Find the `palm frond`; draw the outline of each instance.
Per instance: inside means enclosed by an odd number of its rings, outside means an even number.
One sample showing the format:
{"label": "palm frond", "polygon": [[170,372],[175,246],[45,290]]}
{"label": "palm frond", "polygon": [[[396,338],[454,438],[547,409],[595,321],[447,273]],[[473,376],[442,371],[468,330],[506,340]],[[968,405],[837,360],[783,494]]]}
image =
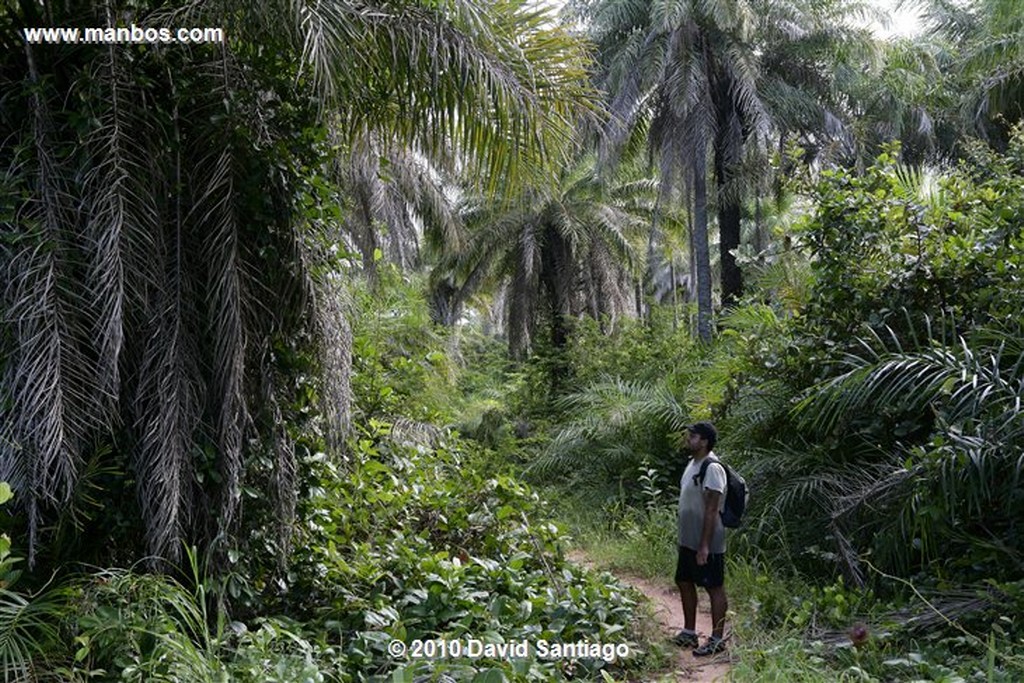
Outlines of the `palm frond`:
{"label": "palm frond", "polygon": [[4,588],[0,588],[0,665],[5,681],[27,681],[36,680],[36,673],[41,662],[46,659],[59,639],[57,624],[66,612],[69,597],[65,590],[55,589],[34,597],[27,597]]}
{"label": "palm frond", "polygon": [[654,385],[620,379],[608,379],[594,384],[581,391],[567,395],[557,400],[555,407],[572,415],[565,428],[556,435],[552,443],[552,450],[561,450],[565,444],[601,441],[608,441],[610,435],[635,425],[661,424],[668,431],[682,431],[689,422],[688,412],[664,384]]}
{"label": "palm frond", "polygon": [[[362,7],[347,2],[295,3],[297,33],[304,42],[303,54],[326,101],[343,106],[350,129],[381,128],[393,131],[403,140],[433,151],[452,140],[478,160],[478,170],[484,171],[493,191],[501,178],[519,179],[536,170],[541,156],[557,157],[570,139],[573,122],[580,111],[596,111],[586,81],[585,64],[579,44],[544,11],[528,9],[522,2],[482,3],[464,0],[446,4],[443,11],[414,3],[384,3]],[[412,70],[434,76],[428,83],[407,77]],[[374,74],[370,83],[363,76]]]}
{"label": "palm frond", "polygon": [[140,363],[137,393],[134,404],[138,442],[132,462],[138,475],[138,497],[147,533],[147,541],[152,557],[178,561],[183,537],[193,512],[194,440],[198,433],[206,389],[200,370],[200,353],[195,339],[187,331],[201,327],[201,317],[194,307],[196,299],[194,285],[199,279],[190,270],[198,260],[187,248],[184,217],[180,207],[170,216],[158,250],[153,256],[159,287],[156,302],[147,321],[146,340]]}
{"label": "palm frond", "polygon": [[830,481],[820,472],[798,481],[777,498],[778,504],[797,504],[814,490],[825,491],[831,519],[847,527],[860,516],[866,519],[863,530],[852,529],[864,544],[874,534],[875,544],[891,566],[909,567],[908,550],[911,539],[919,539],[916,552],[928,559],[942,557],[941,543],[953,542],[945,533],[961,524],[977,530],[975,536],[991,533],[1019,517],[1019,504],[1010,493],[1024,477],[1024,458],[1018,445],[1024,434],[1024,414],[1021,409],[1024,392],[1024,349],[1015,334],[981,334],[949,344],[947,331],[938,329],[906,350],[899,348],[897,338],[883,343],[880,337],[864,340],[864,352],[848,358],[849,370],[819,386],[793,409],[797,431],[852,438],[847,422],[863,416],[903,414],[931,419],[928,443],[911,448],[897,444],[891,452],[859,457],[855,468],[834,464]]}
{"label": "palm frond", "polygon": [[939,346],[924,351],[887,353],[868,360],[855,356],[847,357],[852,369],[810,391],[794,410],[806,426],[828,433],[843,416],[862,411],[869,406],[902,406],[911,411],[922,411],[941,397],[944,418],[955,423],[999,416],[1002,424],[1012,425],[1021,394],[1021,362],[1018,349],[1009,349],[1004,345],[978,353],[962,339],[957,346]]}
{"label": "palm frond", "polygon": [[681,25],[691,21],[694,8],[691,0],[659,0],[651,3],[650,10],[651,25],[656,30],[668,32]]}
{"label": "palm frond", "polygon": [[93,388],[98,371],[90,356],[92,326],[78,281],[81,264],[74,257],[75,234],[70,180],[54,152],[55,136],[51,106],[33,58],[33,48],[26,47],[33,91],[29,98],[33,143],[24,153],[22,173],[30,174],[28,193],[21,198],[15,220],[21,235],[8,261],[8,278],[4,294],[10,347],[3,350],[6,357],[3,391],[9,398],[0,404],[0,445],[3,471],[27,508],[29,521],[29,565],[34,564],[42,505],[66,503],[73,491],[81,459],[81,449],[90,431],[103,423],[102,405],[107,404]]}
{"label": "palm frond", "polygon": [[211,166],[211,175],[203,181],[192,185],[204,188],[204,193],[194,202],[192,214],[185,219],[194,222],[198,234],[205,234],[204,254],[209,282],[209,323],[214,338],[212,379],[210,391],[215,437],[218,448],[218,466],[222,491],[219,497],[219,535],[225,536],[233,521],[240,493],[242,463],[243,425],[246,420],[243,384],[245,369],[245,340],[242,322],[241,290],[239,273],[238,230],[234,210],[237,201],[233,187],[233,159],[230,149],[223,148]]}

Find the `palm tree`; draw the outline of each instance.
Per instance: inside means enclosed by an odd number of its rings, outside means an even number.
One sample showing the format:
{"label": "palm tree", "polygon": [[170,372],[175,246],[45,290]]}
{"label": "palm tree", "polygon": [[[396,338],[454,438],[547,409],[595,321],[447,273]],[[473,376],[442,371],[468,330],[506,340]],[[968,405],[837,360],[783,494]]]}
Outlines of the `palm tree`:
{"label": "palm tree", "polygon": [[[274,425],[274,396],[288,397],[289,359],[303,354],[337,371],[339,405],[324,407],[338,429],[345,427],[346,359],[324,352],[331,321],[316,322],[336,283],[329,247],[340,199],[330,156],[376,134],[430,154],[452,147],[465,156],[487,190],[539,175],[571,134],[572,123],[591,103],[578,42],[526,2],[324,2],[206,3],[101,5],[72,0],[64,3],[10,3],[0,38],[6,49],[0,65],[0,204],[4,206],[0,261],[4,276],[0,395],[0,475],[10,481],[27,513],[30,565],[41,543],[43,525],[72,501],[85,460],[107,444],[135,482],[147,556],[178,560],[183,540],[225,548],[238,528],[240,493],[254,425]],[[26,44],[21,26],[102,25],[116,18],[142,25],[222,26],[230,38],[222,44],[157,46]],[[294,501],[294,454],[284,439],[256,433],[274,448],[277,475],[268,495]],[[333,329],[346,329],[336,306]]]}
{"label": "palm tree", "polygon": [[551,341],[555,348],[564,348],[568,338],[567,319],[583,314],[611,322],[632,309],[633,285],[641,259],[635,241],[652,213],[655,184],[649,179],[611,181],[598,175],[592,159],[586,159],[564,174],[554,192],[532,191],[510,206],[492,212],[475,208],[467,211],[468,237],[464,248],[448,255],[434,272],[435,310],[448,312],[443,321],[453,323],[461,306],[485,281],[507,286],[509,352],[513,358],[523,358],[529,351],[536,333],[538,303],[543,303],[549,316]]}
{"label": "palm tree", "polygon": [[[746,122],[754,126],[762,118],[750,69],[732,67],[750,55],[740,52],[738,61],[722,60],[719,48],[742,47],[750,19],[729,2],[718,2],[706,7],[695,2],[642,4],[609,0],[590,7],[594,35],[605,70],[600,80],[613,95],[611,111],[622,122],[619,130],[626,133],[647,107],[651,109],[650,145],[658,153],[662,168],[663,197],[668,199],[679,180],[685,180],[693,192],[693,241],[697,273],[698,333],[703,340],[711,337],[711,303],[710,258],[707,247],[706,157],[709,146],[722,153],[715,170],[723,171],[728,165],[726,145],[734,143]],[[728,104],[735,94],[738,98],[734,105]]]}
{"label": "palm tree", "polygon": [[[718,217],[722,302],[728,307],[742,294],[742,275],[734,256],[741,239],[742,203],[751,182],[743,164],[749,145],[766,149],[769,131],[783,142],[790,131],[806,132],[820,141],[840,134],[840,94],[835,91],[835,78],[820,65],[840,56],[837,46],[863,43],[863,33],[845,28],[844,21],[859,5],[837,5],[786,0],[731,0],[637,3],[603,0],[588,7],[603,69],[601,83],[613,94],[612,110],[619,118],[619,131],[628,131],[646,109],[652,109],[651,144],[661,160],[663,178],[686,180],[694,196],[694,238],[698,270],[699,336],[710,337],[710,288],[701,293],[701,271],[707,278],[711,268],[702,253],[706,239],[705,149],[713,153],[714,201]],[[674,185],[666,181],[666,192]]]}
{"label": "palm tree", "polygon": [[932,39],[938,39],[953,57],[945,75],[962,94],[960,104],[960,118],[972,131],[1001,145],[1006,145],[1010,126],[1024,117],[1024,25],[1019,3],[1012,0],[972,0],[968,2],[953,2],[949,0],[920,0],[912,4],[923,6],[923,16]]}
{"label": "palm tree", "polygon": [[897,140],[900,144],[900,158],[906,163],[917,165],[947,161],[953,156],[962,128],[956,111],[958,95],[949,75],[957,70],[954,55],[939,40],[920,38],[904,39],[879,42],[877,56],[863,60],[865,67],[846,80],[843,89],[848,95],[849,127],[850,132],[841,148],[832,154],[833,162],[853,165],[863,170],[881,153],[884,145]]}

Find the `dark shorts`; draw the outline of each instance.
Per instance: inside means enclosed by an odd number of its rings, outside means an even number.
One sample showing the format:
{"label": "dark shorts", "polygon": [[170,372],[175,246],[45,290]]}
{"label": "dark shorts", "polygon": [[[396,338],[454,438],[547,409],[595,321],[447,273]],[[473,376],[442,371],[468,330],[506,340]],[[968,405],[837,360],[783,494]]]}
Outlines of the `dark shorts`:
{"label": "dark shorts", "polygon": [[675,583],[692,583],[705,588],[716,588],[724,585],[724,554],[709,554],[707,563],[702,566],[697,565],[696,558],[696,551],[683,546],[679,546],[678,561],[675,576]]}

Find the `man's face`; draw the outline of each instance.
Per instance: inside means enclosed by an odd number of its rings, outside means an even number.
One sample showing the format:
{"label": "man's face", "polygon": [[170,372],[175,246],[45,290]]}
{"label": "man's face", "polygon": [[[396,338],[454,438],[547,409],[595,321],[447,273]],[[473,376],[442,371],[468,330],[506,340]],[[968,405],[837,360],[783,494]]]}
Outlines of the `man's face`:
{"label": "man's face", "polygon": [[702,446],[706,444],[706,440],[699,434],[689,430],[687,438],[687,444],[689,451],[694,453],[699,451]]}

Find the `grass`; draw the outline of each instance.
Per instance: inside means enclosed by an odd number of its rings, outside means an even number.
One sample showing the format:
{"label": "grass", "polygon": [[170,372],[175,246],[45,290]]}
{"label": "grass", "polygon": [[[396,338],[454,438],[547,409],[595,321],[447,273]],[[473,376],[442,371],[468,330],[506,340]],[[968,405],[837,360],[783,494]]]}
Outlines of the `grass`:
{"label": "grass", "polygon": [[650,579],[672,576],[676,563],[676,520],[674,511],[666,507],[639,510],[628,508],[598,509],[584,500],[567,498],[562,493],[558,497],[548,496],[549,500],[562,500],[555,513],[572,538],[576,547],[587,555],[595,564],[612,571]]}
{"label": "grass", "polygon": [[809,683],[831,683],[844,680],[871,680],[860,678],[849,678],[846,673],[833,670],[823,657],[809,652],[798,633],[769,632],[763,631],[759,633],[747,633],[733,649],[734,655],[731,676],[734,681],[757,681],[761,683],[787,683],[799,681]]}

